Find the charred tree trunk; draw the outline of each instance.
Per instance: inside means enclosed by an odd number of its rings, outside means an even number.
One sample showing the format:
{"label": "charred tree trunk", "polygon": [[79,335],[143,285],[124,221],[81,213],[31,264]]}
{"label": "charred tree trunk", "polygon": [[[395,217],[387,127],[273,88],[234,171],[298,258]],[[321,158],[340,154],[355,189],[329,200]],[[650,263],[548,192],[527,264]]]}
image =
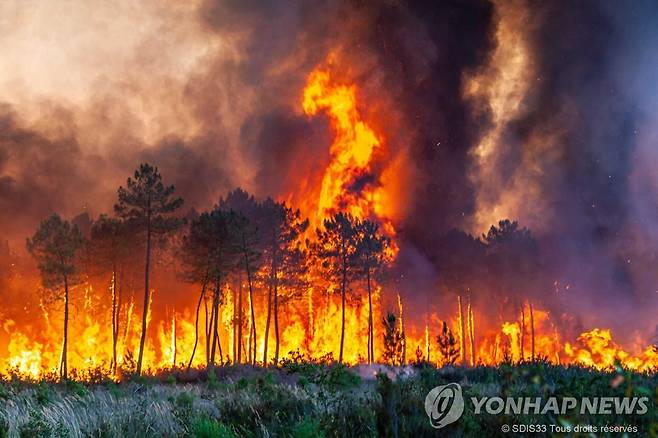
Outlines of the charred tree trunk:
{"label": "charred tree trunk", "polygon": [[140,346],[136,371],[137,375],[141,375],[144,347],[146,338],[148,315],[150,300],[149,279],[150,263],[151,241],[151,228],[150,205],[150,198],[148,204],[149,213],[147,213],[147,235],[145,265],[145,279],[144,300],[142,322],[142,329],[140,341]]}
{"label": "charred tree trunk", "polygon": [[192,353],[190,359],[188,363],[187,370],[189,371],[192,365],[198,343],[199,321],[199,317],[201,305],[204,300],[205,292],[207,285],[207,273],[202,286],[202,288],[199,299],[196,309],[195,322],[195,340]]}

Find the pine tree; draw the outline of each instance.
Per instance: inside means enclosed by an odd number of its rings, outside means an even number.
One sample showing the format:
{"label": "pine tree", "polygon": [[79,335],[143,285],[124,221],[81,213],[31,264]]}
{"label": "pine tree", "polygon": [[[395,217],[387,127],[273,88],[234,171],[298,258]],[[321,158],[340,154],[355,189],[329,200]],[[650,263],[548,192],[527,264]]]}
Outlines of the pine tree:
{"label": "pine tree", "polygon": [[70,293],[70,289],[79,279],[79,254],[84,244],[84,239],[78,228],[63,220],[56,213],[42,222],[32,238],[27,240],[27,249],[37,262],[45,290],[54,294],[53,299],[64,299],[64,314],[62,351],[60,367],[60,377],[66,380],[68,372],[68,328]]}
{"label": "pine tree", "polygon": [[118,202],[114,207],[117,214],[131,225],[136,232],[143,236],[146,246],[144,276],[144,295],[140,347],[137,364],[136,374],[141,374],[144,349],[146,337],[149,305],[150,301],[150,270],[152,246],[154,238],[162,239],[181,225],[181,220],[170,216],[183,205],[183,199],[174,197],[174,186],[165,186],[157,168],[146,164],[141,164],[134,174],[134,178],[128,178],[126,188],[118,187]]}
{"label": "pine tree", "polygon": [[357,225],[358,238],[357,249],[357,257],[359,266],[360,274],[365,277],[368,300],[368,341],[367,345],[368,351],[368,363],[372,363],[375,359],[374,348],[374,333],[373,314],[372,295],[373,283],[376,277],[381,273],[384,266],[389,260],[390,239],[382,235],[379,231],[378,225],[372,221],[365,220]]}
{"label": "pine tree", "polygon": [[439,348],[439,351],[443,359],[443,365],[454,365],[457,361],[459,357],[460,351],[457,340],[455,338],[452,332],[448,327],[446,322],[443,321],[441,333],[438,335],[437,340]]}
{"label": "pine tree", "polygon": [[[237,248],[241,254],[239,263],[244,270],[246,277],[249,296],[250,316],[249,338],[250,342],[248,350],[250,357],[250,361],[254,366],[256,362],[257,336],[254,300],[254,279],[263,250],[264,242],[262,230],[262,206],[256,202],[255,198],[240,188],[236,189],[228,193],[227,197],[219,200],[218,208],[228,212],[232,211],[236,213],[235,220],[232,225]],[[238,319],[238,346],[237,353],[239,363],[241,361],[243,316],[242,307],[242,288],[239,284],[238,304],[239,308]]]}
{"label": "pine tree", "polygon": [[121,304],[123,283],[125,276],[126,267],[135,251],[135,245],[130,236],[130,232],[126,223],[119,219],[101,215],[99,219],[91,224],[90,231],[89,254],[91,262],[92,271],[98,271],[104,275],[109,272],[111,276],[110,280],[112,321],[112,359],[110,365],[110,372],[115,372],[117,367],[117,346],[120,322],[119,318]]}
{"label": "pine tree", "polygon": [[342,362],[343,358],[345,331],[345,311],[347,294],[351,283],[355,277],[357,268],[357,254],[358,236],[357,229],[358,221],[348,214],[342,213],[337,213],[329,219],[324,220],[323,228],[316,230],[317,240],[311,247],[314,254],[321,262],[321,268],[325,276],[336,284],[341,297],[341,332],[339,354],[339,362]]}
{"label": "pine tree", "polygon": [[267,363],[269,329],[271,316],[274,316],[275,346],[274,362],[278,362],[280,341],[279,316],[279,308],[281,300],[281,288],[288,291],[287,299],[291,297],[304,288],[304,281],[307,265],[305,252],[301,246],[301,237],[308,227],[308,220],[302,220],[300,211],[289,208],[284,203],[280,203],[268,198],[261,205],[261,223],[265,263],[269,266],[268,291],[268,309],[265,329],[264,350],[264,363]]}
{"label": "pine tree", "polygon": [[395,314],[389,311],[383,319],[384,332],[383,336],[384,346],[383,358],[386,363],[393,365],[402,365],[403,359],[403,352],[405,337],[404,332],[400,330]]}

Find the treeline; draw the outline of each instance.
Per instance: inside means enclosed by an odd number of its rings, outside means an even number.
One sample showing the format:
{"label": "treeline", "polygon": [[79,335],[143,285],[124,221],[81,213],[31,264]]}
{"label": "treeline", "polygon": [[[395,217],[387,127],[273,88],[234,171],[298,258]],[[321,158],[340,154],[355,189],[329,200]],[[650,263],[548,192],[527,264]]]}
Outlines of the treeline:
{"label": "treeline", "polygon": [[[111,286],[111,325],[113,346],[111,372],[117,369],[117,344],[121,322],[119,318],[126,271],[143,262],[144,291],[141,336],[136,366],[137,374],[142,372],[151,289],[150,280],[153,251],[168,244],[168,252],[172,254],[181,279],[200,288],[196,311],[196,331],[194,348],[188,363],[189,368],[204,333],[207,366],[211,368],[224,359],[218,329],[220,310],[230,283],[245,281],[249,306],[245,316],[241,287],[238,297],[236,361],[256,364],[258,340],[262,337],[264,347],[262,362],[268,363],[270,329],[274,332],[274,362],[279,361],[281,303],[303,296],[311,284],[320,285],[328,292],[341,295],[341,332],[338,361],[342,361],[345,338],[345,306],[355,282],[363,284],[368,296],[368,362],[374,361],[374,336],[372,295],[385,267],[390,263],[391,241],[380,232],[377,224],[369,220],[361,220],[344,213],[338,213],[324,220],[319,228],[309,231],[309,222],[298,210],[269,198],[260,202],[241,189],[235,189],[208,211],[191,214],[184,218],[179,214],[184,201],[175,195],[175,187],[165,184],[157,168],[143,163],[118,191],[113,215],[103,215],[89,225],[89,233],[83,233],[79,227],[55,214],[41,222],[34,235],[27,240],[27,249],[37,262],[45,292],[64,301],[63,339],[60,372],[62,379],[67,377],[68,326],[71,286],[84,282],[91,276],[105,275]],[[264,333],[257,333],[254,295],[257,289],[266,293],[267,304]],[[205,327],[199,327],[201,305],[210,302]],[[247,330],[248,347],[242,345],[243,329]]]}

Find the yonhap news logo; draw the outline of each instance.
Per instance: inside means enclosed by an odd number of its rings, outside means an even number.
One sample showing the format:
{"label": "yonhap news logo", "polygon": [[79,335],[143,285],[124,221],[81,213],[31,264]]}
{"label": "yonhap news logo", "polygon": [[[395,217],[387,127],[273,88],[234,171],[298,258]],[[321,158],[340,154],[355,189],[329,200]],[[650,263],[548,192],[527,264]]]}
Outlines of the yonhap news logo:
{"label": "yonhap news logo", "polygon": [[[473,405],[473,414],[508,415],[512,414],[537,415],[563,415],[576,410],[581,414],[598,415],[642,415],[648,412],[650,401],[648,397],[585,397],[578,399],[571,397],[564,397],[559,399],[555,397],[505,397],[471,397],[470,400]],[[457,421],[462,415],[464,411],[464,400],[461,385],[457,383],[450,384],[435,387],[427,394],[424,405],[432,427],[439,429]]]}
{"label": "yonhap news logo", "polygon": [[456,383],[449,383],[451,384],[435,387],[427,395],[425,401],[425,410],[430,419],[431,426],[437,429],[441,428],[458,420],[464,412],[464,403],[461,386]]}

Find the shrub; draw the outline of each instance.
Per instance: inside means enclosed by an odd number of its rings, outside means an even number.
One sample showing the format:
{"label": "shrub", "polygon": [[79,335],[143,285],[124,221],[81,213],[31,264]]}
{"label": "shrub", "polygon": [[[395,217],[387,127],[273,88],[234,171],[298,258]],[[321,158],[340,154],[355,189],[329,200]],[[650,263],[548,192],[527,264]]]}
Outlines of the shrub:
{"label": "shrub", "polygon": [[223,424],[214,420],[206,418],[201,418],[195,420],[192,424],[191,433],[192,437],[199,438],[232,438],[236,437],[232,430]]}
{"label": "shrub", "polygon": [[320,423],[316,420],[311,418],[305,418],[295,425],[291,431],[292,438],[323,438],[326,436],[320,427]]}

